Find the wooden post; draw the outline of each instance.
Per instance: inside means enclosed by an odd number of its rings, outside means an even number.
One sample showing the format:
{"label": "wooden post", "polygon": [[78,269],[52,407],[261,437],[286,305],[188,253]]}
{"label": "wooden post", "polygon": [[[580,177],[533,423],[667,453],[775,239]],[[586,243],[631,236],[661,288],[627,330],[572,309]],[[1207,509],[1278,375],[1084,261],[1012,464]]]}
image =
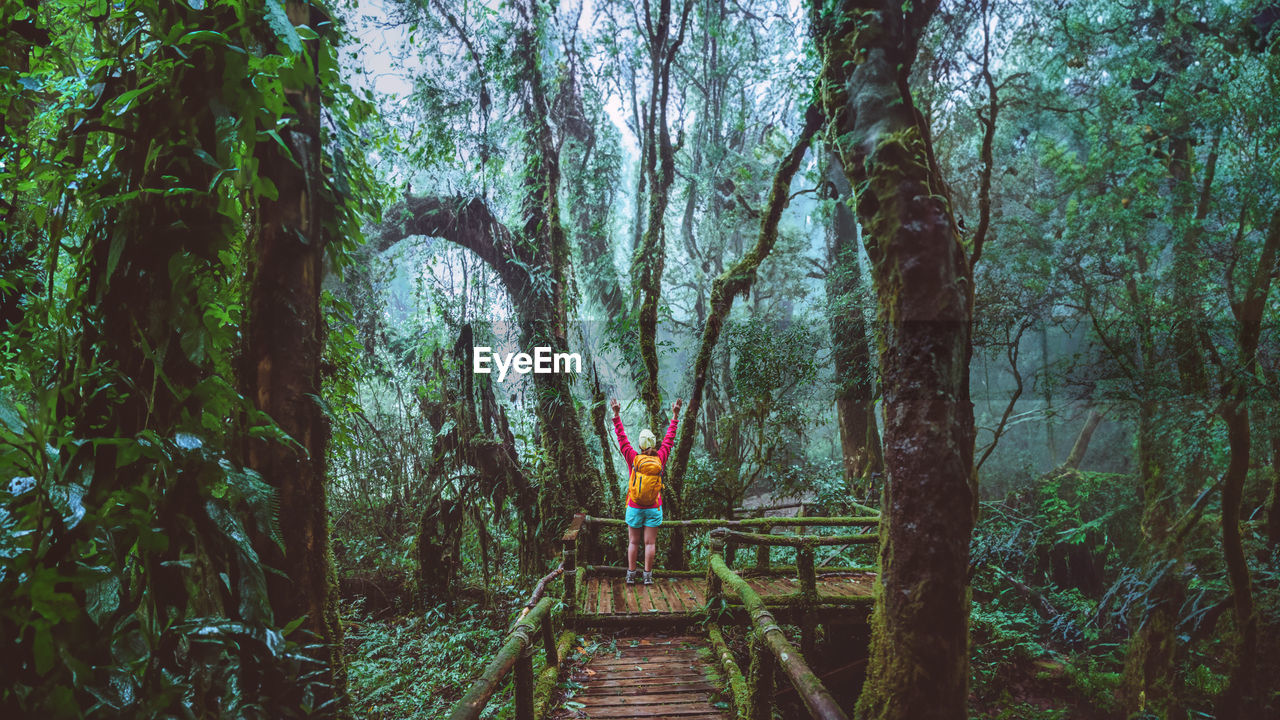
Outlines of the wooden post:
{"label": "wooden post", "polygon": [[[757,555],[756,562],[756,566],[758,570],[767,570],[770,565],[770,546],[761,542],[756,548]],[[761,526],[756,532],[763,534],[770,534],[773,528]]]}
{"label": "wooden post", "polygon": [[810,612],[803,612],[799,623],[801,632],[801,653],[806,656],[812,656],[816,651],[816,632],[817,620],[814,614]]}
{"label": "wooden post", "polygon": [[570,527],[562,537],[562,550],[564,574],[566,613],[570,616],[576,615],[577,583],[577,539],[585,520],[585,515],[581,513],[575,515]]}
{"label": "wooden post", "polygon": [[559,657],[552,618],[549,614],[542,622],[541,632],[546,656],[546,661],[548,665],[559,665],[562,659]]}
{"label": "wooden post", "polygon": [[534,679],[531,648],[526,647],[520,654],[514,669],[516,716],[517,720],[534,720]]}
{"label": "wooden post", "polygon": [[681,549],[681,554],[678,567],[672,569],[684,569],[689,567],[690,551],[689,545],[684,538],[684,530],[683,526],[677,526],[673,529],[671,542],[673,546]]}
{"label": "wooden post", "polygon": [[527,696],[529,714],[519,714],[520,704],[517,702],[518,718],[532,718],[533,706],[533,682],[532,659],[530,651],[531,640],[540,623],[547,619],[553,603],[551,598],[543,597],[535,607],[516,624],[497,654],[454,707],[449,716],[450,720],[477,720],[494,694],[505,681],[507,676],[514,670],[517,677],[517,698],[519,702],[521,673],[526,674],[528,687]]}
{"label": "wooden post", "polygon": [[797,548],[797,571],[799,578],[801,594],[806,604],[816,604],[818,599],[816,587],[815,554],[813,546],[807,544]]}
{"label": "wooden post", "polygon": [[[707,572],[707,600],[709,605],[716,598],[722,595],[722,585],[720,577],[713,571],[709,556]],[[709,533],[709,553],[711,557],[723,555],[725,544],[725,535],[727,530],[723,528],[717,528]]]}
{"label": "wooden post", "polygon": [[786,677],[805,705],[812,717],[818,720],[848,720],[848,716],[839,705],[805,661],[804,655],[790,643],[759,595],[748,583],[725,565],[722,558],[713,554],[710,559],[710,567],[724,582],[732,587],[739,596],[749,615],[758,640],[766,645],[766,652],[772,653],[774,676]]}
{"label": "wooden post", "polygon": [[747,717],[751,720],[773,720],[773,698],[775,690],[775,659],[760,630],[753,630],[751,634],[750,647],[750,660],[748,687],[749,701]]}

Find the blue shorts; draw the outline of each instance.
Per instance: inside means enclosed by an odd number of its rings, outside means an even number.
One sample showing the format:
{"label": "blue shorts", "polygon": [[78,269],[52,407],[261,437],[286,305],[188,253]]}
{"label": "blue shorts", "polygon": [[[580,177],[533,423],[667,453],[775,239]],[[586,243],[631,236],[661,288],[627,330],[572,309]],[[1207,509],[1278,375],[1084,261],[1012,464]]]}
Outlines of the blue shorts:
{"label": "blue shorts", "polygon": [[633,528],[650,527],[658,527],[662,523],[663,517],[662,507],[641,509],[627,506],[625,516],[625,521],[627,525]]}

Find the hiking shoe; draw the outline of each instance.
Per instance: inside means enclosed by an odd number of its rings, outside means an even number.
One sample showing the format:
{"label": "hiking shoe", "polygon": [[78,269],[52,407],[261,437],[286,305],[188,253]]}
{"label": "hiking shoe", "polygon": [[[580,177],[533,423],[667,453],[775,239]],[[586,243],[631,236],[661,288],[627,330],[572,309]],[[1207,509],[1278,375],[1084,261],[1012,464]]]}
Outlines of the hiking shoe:
{"label": "hiking shoe", "polygon": [[636,571],[632,570],[628,570],[626,576],[626,584],[635,584],[636,580]]}
{"label": "hiking shoe", "polygon": [[653,585],[653,579],[652,572],[644,572],[643,579],[643,583],[646,585]]}

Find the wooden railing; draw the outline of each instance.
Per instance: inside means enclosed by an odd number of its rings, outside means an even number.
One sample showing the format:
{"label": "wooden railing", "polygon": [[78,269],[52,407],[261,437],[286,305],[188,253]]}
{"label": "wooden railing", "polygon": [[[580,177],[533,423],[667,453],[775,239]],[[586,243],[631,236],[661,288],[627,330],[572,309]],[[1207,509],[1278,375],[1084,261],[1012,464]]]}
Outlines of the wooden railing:
{"label": "wooden railing", "polygon": [[[730,679],[729,685],[739,717],[751,720],[770,720],[773,715],[774,694],[779,674],[785,676],[812,716],[820,720],[847,720],[847,716],[806,662],[802,653],[791,644],[763,600],[746,581],[726,564],[724,554],[727,543],[747,539],[755,543],[769,542],[770,539],[719,529],[712,531],[708,570],[708,598],[723,595],[723,586],[727,584],[735,591],[745,607],[752,627],[750,646],[751,664],[747,681],[733,682],[743,676],[721,639],[711,638]],[[770,538],[775,544],[793,544],[785,541],[805,540],[805,544],[799,546],[802,559],[807,549],[809,561],[801,560],[801,601],[817,604],[816,577],[813,570],[812,547],[826,544],[845,544],[852,536],[814,537],[800,538]]]}
{"label": "wooden railing", "polygon": [[[727,607],[726,584],[738,596],[731,615],[741,619],[743,611],[752,629],[749,674],[742,673],[714,620],[707,624],[708,635],[723,670],[740,720],[769,720],[772,716],[775,690],[780,677],[785,677],[813,717],[822,720],[848,720],[845,714],[805,661],[803,653],[811,652],[818,611],[869,603],[870,598],[820,596],[816,585],[821,572],[867,571],[868,567],[816,567],[816,548],[878,543],[877,533],[833,535],[773,535],[773,528],[864,527],[879,524],[879,516],[857,517],[787,517],[732,520],[702,519],[663,521],[662,527],[707,529],[710,546],[705,571],[666,571],[672,575],[706,576],[708,606],[715,602]],[[555,636],[555,599],[543,596],[553,580],[563,579],[566,620],[572,621],[578,612],[580,553],[585,534],[596,528],[625,527],[623,520],[577,514],[562,538],[562,561],[559,567],[539,582],[496,656],[454,709],[449,720],[476,720],[509,675],[514,673],[516,720],[540,720],[548,715],[551,695],[576,637],[572,629]],[[796,594],[770,598],[770,605],[785,608],[801,627],[801,647],[798,651],[786,637],[765,601],[725,560],[739,544],[758,548],[753,574],[796,574],[800,587]],[[796,565],[772,565],[769,550],[775,546],[795,549]],[[534,647],[539,636],[546,650],[546,664],[536,679],[533,666]],[[621,568],[597,567],[592,571],[617,572]]]}
{"label": "wooden railing", "polygon": [[[738,545],[752,545],[756,547],[754,574],[781,575],[799,574],[804,582],[806,573],[811,581],[815,573],[839,573],[873,571],[872,567],[850,566],[829,566],[813,567],[814,548],[821,546],[872,544],[879,541],[877,533],[830,536],[788,536],[772,534],[775,528],[798,528],[802,532],[809,528],[828,527],[875,527],[880,521],[878,514],[854,517],[781,517],[773,518],[664,520],[660,527],[666,529],[692,529],[710,532],[720,528],[729,532],[725,561],[732,566]],[[617,574],[625,572],[625,568],[614,566],[591,566],[584,563],[583,548],[591,545],[591,533],[607,528],[622,529],[627,527],[623,519],[595,517],[578,513],[563,538],[566,598],[571,614],[578,606],[576,577],[583,567],[600,574]],[[794,547],[797,551],[797,565],[773,565],[769,550],[773,547]],[[660,575],[705,577],[705,570],[678,570],[662,569]]]}
{"label": "wooden railing", "polygon": [[[568,583],[569,576],[562,565],[540,580],[497,654],[454,708],[449,720],[477,720],[494,695],[503,685],[508,675],[514,673],[515,695],[515,717],[519,720],[538,720],[546,717],[550,708],[549,701],[577,635],[571,630],[564,631],[556,639],[553,608],[558,599],[544,596],[547,587],[555,579],[563,575]],[[540,637],[544,647],[546,663],[535,680],[533,661],[535,642]]]}

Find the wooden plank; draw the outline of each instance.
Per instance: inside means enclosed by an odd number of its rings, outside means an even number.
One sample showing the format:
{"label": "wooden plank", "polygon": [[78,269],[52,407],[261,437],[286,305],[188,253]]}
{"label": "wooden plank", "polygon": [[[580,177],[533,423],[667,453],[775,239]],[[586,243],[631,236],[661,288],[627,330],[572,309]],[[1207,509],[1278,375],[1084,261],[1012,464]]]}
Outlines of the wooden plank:
{"label": "wooden plank", "polygon": [[591,682],[599,680],[626,680],[630,682],[645,681],[649,679],[666,678],[673,683],[675,678],[682,678],[688,681],[706,681],[706,675],[705,668],[673,668],[651,669],[639,674],[635,669],[623,669],[619,668],[614,670],[589,668],[594,674],[586,674]]}
{"label": "wooden plank", "polygon": [[701,672],[704,666],[700,663],[688,660],[682,661],[647,661],[638,659],[630,661],[621,661],[609,664],[588,664],[587,669],[599,674],[607,673],[613,675],[628,673],[641,674],[647,673],[656,674],[672,674]]}
{"label": "wooden plank", "polygon": [[689,581],[685,586],[696,603],[700,607],[706,605],[706,594],[705,581],[700,580]]}
{"label": "wooden plank", "polygon": [[612,582],[607,578],[602,578],[600,583],[599,614],[613,614],[613,603]]}
{"label": "wooden plank", "polygon": [[648,586],[650,592],[654,599],[654,606],[659,613],[669,613],[673,611],[670,601],[662,589],[661,580],[655,578],[654,584]]}
{"label": "wooden plank", "polygon": [[614,578],[611,582],[611,595],[612,593],[611,606],[614,614],[624,613],[627,612],[625,597],[625,581],[621,578]]}
{"label": "wooden plank", "polygon": [[681,715],[679,720],[726,720],[728,716],[724,710],[716,710],[716,707],[711,710],[706,711],[702,715]]}
{"label": "wooden plank", "polygon": [[693,610],[689,596],[686,590],[687,579],[682,578],[671,578],[665,590],[675,598],[684,611]]}
{"label": "wooden plank", "polygon": [[703,602],[697,591],[701,584],[701,581],[688,581],[681,583],[679,587],[686,599],[686,603],[695,609],[701,609]]}
{"label": "wooden plank", "polygon": [[589,707],[598,706],[646,705],[708,703],[708,694],[704,691],[692,692],[669,692],[632,695],[578,695],[582,702]]}
{"label": "wooden plank", "polygon": [[605,577],[598,578],[595,597],[596,601],[596,613],[600,614],[609,612],[605,608],[605,604],[604,596],[608,593],[609,578]]}
{"label": "wooden plank", "polygon": [[796,580],[788,578],[778,578],[773,581],[772,585],[774,589],[774,593],[778,595],[784,595],[796,592],[799,588],[799,584]]}
{"label": "wooden plank", "polygon": [[661,660],[671,662],[700,662],[697,653],[678,649],[656,647],[640,651],[614,654],[610,653],[598,655],[591,660],[592,664],[600,663],[613,664],[654,660]]}
{"label": "wooden plank", "polygon": [[683,655],[693,655],[687,648],[676,645],[660,645],[626,646],[618,645],[615,650],[598,650],[594,656],[604,658],[615,656],[620,657],[630,655],[652,655],[656,653],[661,653]]}
{"label": "wooden plank", "polygon": [[717,710],[715,715],[681,715],[679,720],[722,720],[726,719],[727,715],[724,715],[724,712]]}
{"label": "wooden plank", "polygon": [[612,682],[617,684],[611,685],[602,685],[602,687],[617,687],[618,683],[642,688],[646,687],[653,688],[655,682],[686,684],[687,683],[707,683],[707,675],[700,670],[696,671],[682,670],[678,673],[646,673],[642,675],[637,675],[634,670],[629,673],[598,673],[579,678],[580,683],[588,685]]}
{"label": "wooden plank", "polygon": [[627,705],[617,706],[591,707],[588,717],[685,717],[693,715],[716,715],[716,709],[706,701],[697,703],[687,703],[687,705],[656,705],[634,706]]}
{"label": "wooden plank", "polygon": [[652,602],[648,588],[641,583],[637,583],[633,588],[633,593],[636,598],[638,610],[642,615],[653,611]]}
{"label": "wooden plank", "polygon": [[678,611],[672,605],[670,599],[663,590],[659,580],[655,579],[654,584],[649,586],[651,592],[655,599],[655,605],[659,613],[669,613]]}
{"label": "wooden plank", "polygon": [[695,692],[713,693],[720,689],[713,685],[705,682],[655,682],[629,683],[620,680],[616,680],[607,685],[603,682],[588,684],[584,690],[578,693],[577,697],[597,695],[640,695],[654,693],[672,693]]}
{"label": "wooden plank", "polygon": [[652,590],[652,586],[640,584],[641,592],[637,594],[640,600],[642,613],[664,612],[665,608],[660,608],[655,595]]}
{"label": "wooden plank", "polygon": [[639,601],[636,593],[636,589],[641,586],[637,584],[629,584],[623,583],[625,594],[625,605],[629,613],[639,613]]}
{"label": "wooden plank", "polygon": [[597,676],[578,676],[577,680],[586,686],[587,691],[611,692],[616,691],[629,691],[641,693],[648,692],[664,692],[663,688],[693,686],[705,686],[712,689],[719,689],[707,684],[705,676],[701,676],[696,679],[682,679],[677,677],[643,678],[642,682],[638,682],[636,677],[605,679],[596,679]]}
{"label": "wooden plank", "polygon": [[847,597],[857,597],[860,593],[860,589],[859,584],[851,580],[849,580],[838,583],[837,586],[842,594]]}
{"label": "wooden plank", "polygon": [[653,638],[638,638],[618,644],[619,651],[648,651],[652,649],[669,649],[678,650],[699,644],[698,638],[683,637],[657,639]]}
{"label": "wooden plank", "polygon": [[658,580],[657,584],[667,601],[669,606],[673,612],[685,612],[693,609],[687,607],[679,593],[673,584],[669,579]]}
{"label": "wooden plank", "polygon": [[852,587],[849,583],[834,579],[827,579],[819,583],[817,587],[820,596],[825,595],[840,597],[850,597],[852,594]]}
{"label": "wooden plank", "polygon": [[673,668],[696,669],[702,665],[698,660],[685,657],[681,658],[661,657],[649,658],[637,657],[611,660],[607,662],[600,662],[594,661],[587,666],[591,669],[598,671],[618,671],[622,669],[630,669],[639,673]]}

